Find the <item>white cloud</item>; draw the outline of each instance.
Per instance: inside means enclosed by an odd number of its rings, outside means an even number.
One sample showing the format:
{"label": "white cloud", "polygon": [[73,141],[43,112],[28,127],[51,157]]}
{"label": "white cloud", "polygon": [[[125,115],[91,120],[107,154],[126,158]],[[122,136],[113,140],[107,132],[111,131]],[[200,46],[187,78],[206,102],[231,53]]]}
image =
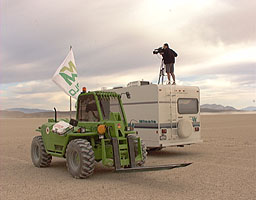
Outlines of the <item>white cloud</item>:
{"label": "white cloud", "polygon": [[[201,92],[201,104],[211,103],[213,104],[214,103],[226,105],[233,106],[239,109],[240,109],[252,104],[252,100],[256,98],[256,90],[255,92],[256,83],[254,83],[254,86],[240,85],[240,83],[239,82],[235,82],[231,79],[235,78],[239,78],[239,75],[230,76],[222,75],[216,75],[214,78],[210,79],[201,80],[195,81],[192,82],[188,81],[181,82],[181,84],[188,85],[196,85],[200,86]],[[236,76],[238,77],[233,77]]]}

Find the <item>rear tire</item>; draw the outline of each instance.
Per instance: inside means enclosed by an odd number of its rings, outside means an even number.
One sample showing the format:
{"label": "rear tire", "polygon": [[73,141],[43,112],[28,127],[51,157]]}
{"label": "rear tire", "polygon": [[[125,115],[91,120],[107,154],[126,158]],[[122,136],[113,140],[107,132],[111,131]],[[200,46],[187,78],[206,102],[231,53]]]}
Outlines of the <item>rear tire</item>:
{"label": "rear tire", "polygon": [[[137,161],[136,164],[136,166],[143,166],[145,164],[147,157],[147,150],[146,146],[143,141],[142,139],[141,141],[142,156],[142,160],[141,161]],[[134,142],[135,152],[135,158],[138,154],[138,136],[134,135],[130,135],[130,138],[131,136]]]}
{"label": "rear tire", "polygon": [[88,177],[90,176],[94,173],[95,163],[95,158],[92,146],[90,144],[86,139],[77,139],[70,141],[70,142],[67,147],[66,156],[66,162],[67,168],[71,175],[75,178],[79,178],[83,179]]}
{"label": "rear tire", "polygon": [[46,152],[42,137],[43,136],[36,136],[35,138],[34,136],[31,146],[31,157],[33,164],[37,167],[48,167],[50,165],[52,158],[52,156]]}

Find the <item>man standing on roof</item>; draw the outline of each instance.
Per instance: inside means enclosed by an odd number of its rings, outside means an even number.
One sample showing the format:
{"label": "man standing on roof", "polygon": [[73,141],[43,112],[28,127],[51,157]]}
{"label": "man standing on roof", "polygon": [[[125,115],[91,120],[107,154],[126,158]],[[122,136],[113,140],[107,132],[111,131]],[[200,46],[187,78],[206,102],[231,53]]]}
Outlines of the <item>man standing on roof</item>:
{"label": "man standing on roof", "polygon": [[170,49],[168,44],[166,42],[163,46],[163,52],[160,54],[162,55],[166,70],[166,71],[168,78],[168,82],[169,80],[168,84],[170,84],[171,80],[170,82],[170,74],[172,77],[173,81],[172,85],[175,85],[176,84],[175,79],[174,69],[175,57],[179,56],[178,55],[174,50]]}

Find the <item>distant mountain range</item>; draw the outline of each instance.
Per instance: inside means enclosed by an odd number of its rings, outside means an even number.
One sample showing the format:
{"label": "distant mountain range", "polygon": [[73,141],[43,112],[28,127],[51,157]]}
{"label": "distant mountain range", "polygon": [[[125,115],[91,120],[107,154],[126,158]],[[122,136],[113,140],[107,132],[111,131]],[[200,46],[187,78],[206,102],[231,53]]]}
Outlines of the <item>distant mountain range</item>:
{"label": "distant mountain range", "polygon": [[240,110],[235,108],[231,106],[226,106],[215,104],[204,104],[200,106],[201,112],[215,112],[232,111],[256,111],[256,107],[252,106],[241,109]]}
{"label": "distant mountain range", "polygon": [[[12,109],[0,110],[0,118],[54,118],[54,111],[52,110],[39,109],[29,108],[10,108]],[[60,118],[69,118],[70,114],[70,112],[68,111],[57,111],[57,117]],[[72,111],[72,118],[75,118],[76,111]]]}
{"label": "distant mountain range", "polygon": [[[0,110],[0,118],[54,118],[54,111],[48,111],[44,110],[43,112],[41,112],[26,113],[19,111],[1,110]],[[58,111],[57,114],[57,118],[69,118],[70,114],[70,112],[68,111]],[[76,112],[74,111],[72,111],[72,118],[75,118]]]}
{"label": "distant mountain range", "polygon": [[27,108],[9,108],[11,109],[6,109],[6,111],[17,111],[25,113],[31,113],[46,112],[51,112],[52,110],[37,109]]}
{"label": "distant mountain range", "polygon": [[[0,110],[0,118],[47,118],[49,117],[54,118],[54,111],[52,110],[37,109],[29,108],[10,108],[12,109]],[[201,113],[202,112],[241,112],[252,111],[256,111],[256,107],[252,106],[247,107],[239,110],[233,107],[214,104],[204,104],[200,106]],[[69,117],[69,111],[58,111],[58,118],[60,117],[62,118]],[[72,117],[75,118],[75,111],[72,111]]]}
{"label": "distant mountain range", "polygon": [[230,106],[226,106],[214,104],[204,104],[200,106],[201,113],[202,112],[216,112],[231,111],[239,111],[235,108]]}
{"label": "distant mountain range", "polygon": [[240,110],[247,111],[256,111],[256,107],[252,106],[247,107]]}

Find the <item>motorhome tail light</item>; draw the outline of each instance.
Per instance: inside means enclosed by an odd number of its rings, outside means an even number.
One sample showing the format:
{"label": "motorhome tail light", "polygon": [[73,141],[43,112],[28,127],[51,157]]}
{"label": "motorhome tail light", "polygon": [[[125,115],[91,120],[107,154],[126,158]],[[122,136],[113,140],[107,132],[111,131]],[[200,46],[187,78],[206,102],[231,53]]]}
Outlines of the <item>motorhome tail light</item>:
{"label": "motorhome tail light", "polygon": [[195,131],[199,131],[199,127],[195,127]]}
{"label": "motorhome tail light", "polygon": [[167,133],[167,129],[162,129],[162,133],[165,134]]}

